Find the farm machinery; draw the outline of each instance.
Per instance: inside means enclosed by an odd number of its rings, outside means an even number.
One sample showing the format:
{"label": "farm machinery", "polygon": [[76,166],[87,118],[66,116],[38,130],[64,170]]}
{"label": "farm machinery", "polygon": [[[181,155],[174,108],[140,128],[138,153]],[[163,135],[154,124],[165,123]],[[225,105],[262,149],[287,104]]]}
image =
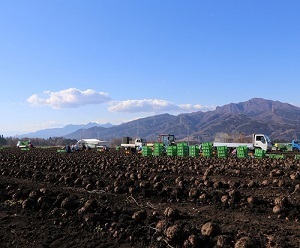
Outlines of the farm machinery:
{"label": "farm machinery", "polygon": [[300,140],[292,140],[291,143],[276,143],[275,146],[275,150],[278,151],[300,151]]}
{"label": "farm machinery", "polygon": [[20,139],[17,143],[17,147],[20,148],[22,149],[20,150],[29,150],[30,148],[34,148],[34,147],[30,140],[26,141],[22,141]]}
{"label": "farm machinery", "polygon": [[140,152],[142,151],[142,147],[147,145],[147,143],[146,139],[140,138],[135,138],[135,139],[128,137],[123,137],[122,139],[122,143],[123,144],[119,145],[125,149],[125,153],[129,154],[133,153]]}

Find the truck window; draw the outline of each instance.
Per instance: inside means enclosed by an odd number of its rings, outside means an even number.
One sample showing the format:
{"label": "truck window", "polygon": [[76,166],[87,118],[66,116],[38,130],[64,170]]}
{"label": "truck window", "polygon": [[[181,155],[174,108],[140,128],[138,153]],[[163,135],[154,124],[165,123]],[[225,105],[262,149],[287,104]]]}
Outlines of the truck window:
{"label": "truck window", "polygon": [[264,137],[262,136],[256,136],[256,141],[262,141],[260,142],[265,143],[266,142]]}

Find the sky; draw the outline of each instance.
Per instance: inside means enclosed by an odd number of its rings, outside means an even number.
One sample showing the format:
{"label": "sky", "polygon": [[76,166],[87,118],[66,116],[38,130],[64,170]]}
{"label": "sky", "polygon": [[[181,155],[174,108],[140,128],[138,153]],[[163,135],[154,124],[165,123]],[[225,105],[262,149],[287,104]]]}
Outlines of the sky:
{"label": "sky", "polygon": [[299,89],[300,69],[300,0],[186,0],[62,0],[0,0],[0,82],[1,88],[0,109],[1,113],[0,134],[12,136],[48,128],[61,127],[70,124],[85,124],[90,122],[118,124],[145,117],[166,113],[174,115],[199,111],[209,111],[225,104],[243,102],[255,97],[287,103],[300,107]]}

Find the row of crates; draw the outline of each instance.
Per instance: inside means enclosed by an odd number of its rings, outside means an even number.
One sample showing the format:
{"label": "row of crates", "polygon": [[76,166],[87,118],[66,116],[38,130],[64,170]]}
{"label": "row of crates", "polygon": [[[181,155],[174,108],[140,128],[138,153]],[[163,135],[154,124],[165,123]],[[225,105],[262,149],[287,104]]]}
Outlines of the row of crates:
{"label": "row of crates", "polygon": [[[162,143],[154,143],[154,147],[142,146],[142,156],[161,156],[165,154],[168,156],[178,156],[183,157],[187,156],[194,157],[198,157],[200,153],[200,148],[196,145],[188,146],[187,142],[178,143],[176,146],[168,146],[166,152]],[[202,156],[209,158],[213,156],[213,148],[212,143],[208,142],[202,144]],[[236,158],[249,158],[249,150],[247,146],[240,146],[236,148]],[[227,146],[221,146],[217,148],[217,154],[218,158],[227,158],[229,154]],[[259,149],[255,149],[253,156],[255,158],[266,158],[266,151]],[[269,154],[267,157],[275,159],[285,159],[286,156],[279,154]],[[300,159],[300,155],[295,155],[295,159]]]}
{"label": "row of crates", "polygon": [[175,146],[168,146],[166,152],[163,144],[159,143],[154,143],[153,150],[151,147],[145,146],[142,147],[142,156],[160,156],[165,154],[168,156],[179,156],[183,157],[188,156],[195,157],[199,156],[200,151],[199,146],[193,145],[195,146],[189,146],[186,142],[183,142],[179,143]]}
{"label": "row of crates", "polygon": [[268,157],[274,159],[284,159],[287,157],[285,155],[281,154],[269,154]]}

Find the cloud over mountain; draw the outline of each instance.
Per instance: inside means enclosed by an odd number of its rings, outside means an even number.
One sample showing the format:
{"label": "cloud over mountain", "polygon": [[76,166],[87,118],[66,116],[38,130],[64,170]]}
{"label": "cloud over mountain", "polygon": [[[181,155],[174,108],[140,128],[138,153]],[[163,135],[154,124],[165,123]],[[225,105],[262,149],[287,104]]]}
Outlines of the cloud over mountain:
{"label": "cloud over mountain", "polygon": [[198,104],[199,105],[186,104],[178,105],[172,102],[166,101],[167,100],[155,99],[143,99],[141,100],[134,100],[116,101],[110,102],[111,106],[109,107],[109,111],[114,112],[125,112],[129,113],[144,112],[148,112],[159,113],[173,111],[178,112],[185,111],[189,111],[210,110],[214,108],[215,107],[202,106]]}
{"label": "cloud over mountain", "polygon": [[88,89],[83,91],[79,89],[73,88],[69,88],[57,92],[47,91],[40,95],[36,94],[31,95],[26,101],[33,106],[49,106],[55,109],[72,108],[78,108],[78,107],[90,104],[98,104],[109,103],[108,111],[113,112],[136,113],[153,113],[155,114],[167,112],[179,113],[184,112],[206,111],[216,109],[212,106],[203,106],[199,104],[194,105],[190,104],[177,104],[166,100],[160,99],[148,99],[126,100],[120,101],[116,100],[112,100],[108,93],[94,91],[96,90]]}

